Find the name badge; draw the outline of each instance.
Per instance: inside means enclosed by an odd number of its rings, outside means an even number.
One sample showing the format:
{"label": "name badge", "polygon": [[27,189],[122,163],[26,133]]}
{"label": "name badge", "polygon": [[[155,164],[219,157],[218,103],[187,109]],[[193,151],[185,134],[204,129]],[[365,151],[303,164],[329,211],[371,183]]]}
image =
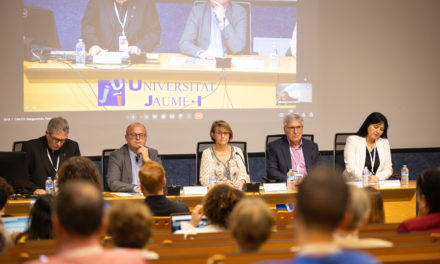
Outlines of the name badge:
{"label": "name badge", "polygon": [[183,193],[186,195],[203,195],[207,194],[208,191],[206,186],[184,186],[183,189]]}
{"label": "name badge", "polygon": [[265,183],[264,182],[263,187],[264,192],[285,192],[287,191],[286,187],[286,183]]}
{"label": "name badge", "polygon": [[128,53],[128,41],[126,36],[124,35],[120,36],[119,37],[119,50],[120,52],[124,52]]}

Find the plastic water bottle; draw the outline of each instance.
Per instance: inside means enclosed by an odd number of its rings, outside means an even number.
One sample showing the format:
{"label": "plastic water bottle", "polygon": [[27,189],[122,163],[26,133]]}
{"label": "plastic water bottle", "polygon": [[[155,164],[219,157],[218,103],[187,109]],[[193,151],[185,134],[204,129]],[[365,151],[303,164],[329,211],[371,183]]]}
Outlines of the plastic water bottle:
{"label": "plastic water bottle", "polygon": [[407,166],[408,165],[403,165],[403,166],[401,170],[401,186],[406,187],[409,185],[409,170]]}
{"label": "plastic water bottle", "polygon": [[367,167],[368,166],[365,166],[362,172],[362,187],[368,187],[369,183],[370,172]]}
{"label": "plastic water bottle", "polygon": [[287,176],[286,187],[287,191],[294,191],[295,189],[295,174],[293,170],[294,169],[290,169],[288,173],[287,172]]}
{"label": "plastic water bottle", "polygon": [[85,44],[82,39],[78,39],[78,41],[76,44],[76,64],[79,65],[85,65]]}
{"label": "plastic water bottle", "polygon": [[215,186],[217,182],[217,179],[215,174],[211,174],[209,180],[209,188],[211,188]]}
{"label": "plastic water bottle", "polygon": [[273,43],[271,47],[270,58],[270,68],[274,69],[278,68],[278,53],[277,46],[274,44]]}
{"label": "plastic water bottle", "polygon": [[53,194],[54,190],[54,183],[51,177],[48,177],[45,183],[45,189],[47,194]]}

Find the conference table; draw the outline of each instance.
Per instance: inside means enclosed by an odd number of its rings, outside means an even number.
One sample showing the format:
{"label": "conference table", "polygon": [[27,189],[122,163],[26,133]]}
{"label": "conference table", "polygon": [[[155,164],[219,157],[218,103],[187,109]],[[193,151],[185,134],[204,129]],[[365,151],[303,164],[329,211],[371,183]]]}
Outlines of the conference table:
{"label": "conference table", "polygon": [[[410,181],[408,187],[392,188],[378,188],[382,195],[384,204],[386,223],[394,223],[401,222],[406,219],[416,216],[416,185],[415,181]],[[296,191],[278,192],[265,192],[261,191],[258,193],[245,193],[250,196],[258,196],[264,199],[272,209],[275,209],[276,204],[283,204],[292,202],[297,192]],[[6,206],[6,214],[10,214],[16,216],[25,216],[29,214],[31,199],[19,199],[17,200],[9,200]],[[119,196],[116,193],[106,192],[103,195],[105,200],[110,204],[121,201],[143,202],[145,198],[140,195]],[[168,198],[174,201],[179,201],[184,203],[191,209],[202,202],[204,195],[185,195],[183,194],[179,196],[168,196]]]}
{"label": "conference table", "polygon": [[277,89],[281,89],[278,84],[296,83],[296,57],[288,56],[280,56],[276,64],[270,62],[269,56],[229,56],[232,60],[232,67],[224,69],[217,68],[215,62],[197,59],[179,54],[171,53],[149,54],[153,58],[142,64],[122,64],[118,65],[98,64],[77,65],[63,60],[49,60],[45,63],[24,61],[23,65],[24,99],[24,112],[69,111],[141,110],[200,109],[221,109],[290,108],[294,105],[277,105]]}

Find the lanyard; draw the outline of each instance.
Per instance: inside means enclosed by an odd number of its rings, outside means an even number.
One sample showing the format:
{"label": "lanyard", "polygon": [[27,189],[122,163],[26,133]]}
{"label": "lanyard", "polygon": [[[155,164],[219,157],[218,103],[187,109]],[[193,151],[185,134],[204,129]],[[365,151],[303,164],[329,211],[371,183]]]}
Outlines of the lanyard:
{"label": "lanyard", "polygon": [[371,167],[371,171],[374,176],[375,174],[374,170],[374,166],[376,155],[376,144],[374,145],[373,154],[373,158],[371,155],[370,151],[369,151],[367,147],[367,149],[370,157]]}
{"label": "lanyard", "polygon": [[[297,168],[297,171],[295,172],[299,173],[300,164],[300,160],[297,161],[295,158],[293,150],[291,150],[295,147],[291,147],[289,144],[290,155],[291,153],[291,160],[292,158],[294,162],[297,166],[296,170]],[[298,151],[300,150],[295,150]]]}
{"label": "lanyard", "polygon": [[52,166],[57,173],[59,162],[60,157],[59,159],[60,154],[58,155],[57,160],[56,166],[55,167],[51,157],[49,153],[49,151],[47,148],[47,155]]}
{"label": "lanyard", "polygon": [[125,36],[125,27],[126,21],[128,10],[127,10],[125,14],[124,20],[122,23],[121,21],[118,10],[116,4],[116,2],[114,2],[114,7],[115,11],[118,21],[120,24],[122,28],[122,35]]}

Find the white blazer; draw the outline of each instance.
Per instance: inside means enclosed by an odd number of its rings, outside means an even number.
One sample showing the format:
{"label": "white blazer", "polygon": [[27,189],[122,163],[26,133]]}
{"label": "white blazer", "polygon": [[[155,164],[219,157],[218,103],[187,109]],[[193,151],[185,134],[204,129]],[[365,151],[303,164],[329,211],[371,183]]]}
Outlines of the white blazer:
{"label": "white blazer", "polygon": [[[346,168],[344,174],[349,180],[360,181],[362,176],[362,171],[365,166],[366,152],[366,140],[364,137],[356,136],[351,136],[347,138],[346,143],[344,150],[344,159]],[[393,171],[392,166],[390,145],[388,140],[383,138],[379,138],[376,142],[377,153],[380,160],[380,164],[377,170],[376,175],[380,180],[386,180],[392,175]]]}

